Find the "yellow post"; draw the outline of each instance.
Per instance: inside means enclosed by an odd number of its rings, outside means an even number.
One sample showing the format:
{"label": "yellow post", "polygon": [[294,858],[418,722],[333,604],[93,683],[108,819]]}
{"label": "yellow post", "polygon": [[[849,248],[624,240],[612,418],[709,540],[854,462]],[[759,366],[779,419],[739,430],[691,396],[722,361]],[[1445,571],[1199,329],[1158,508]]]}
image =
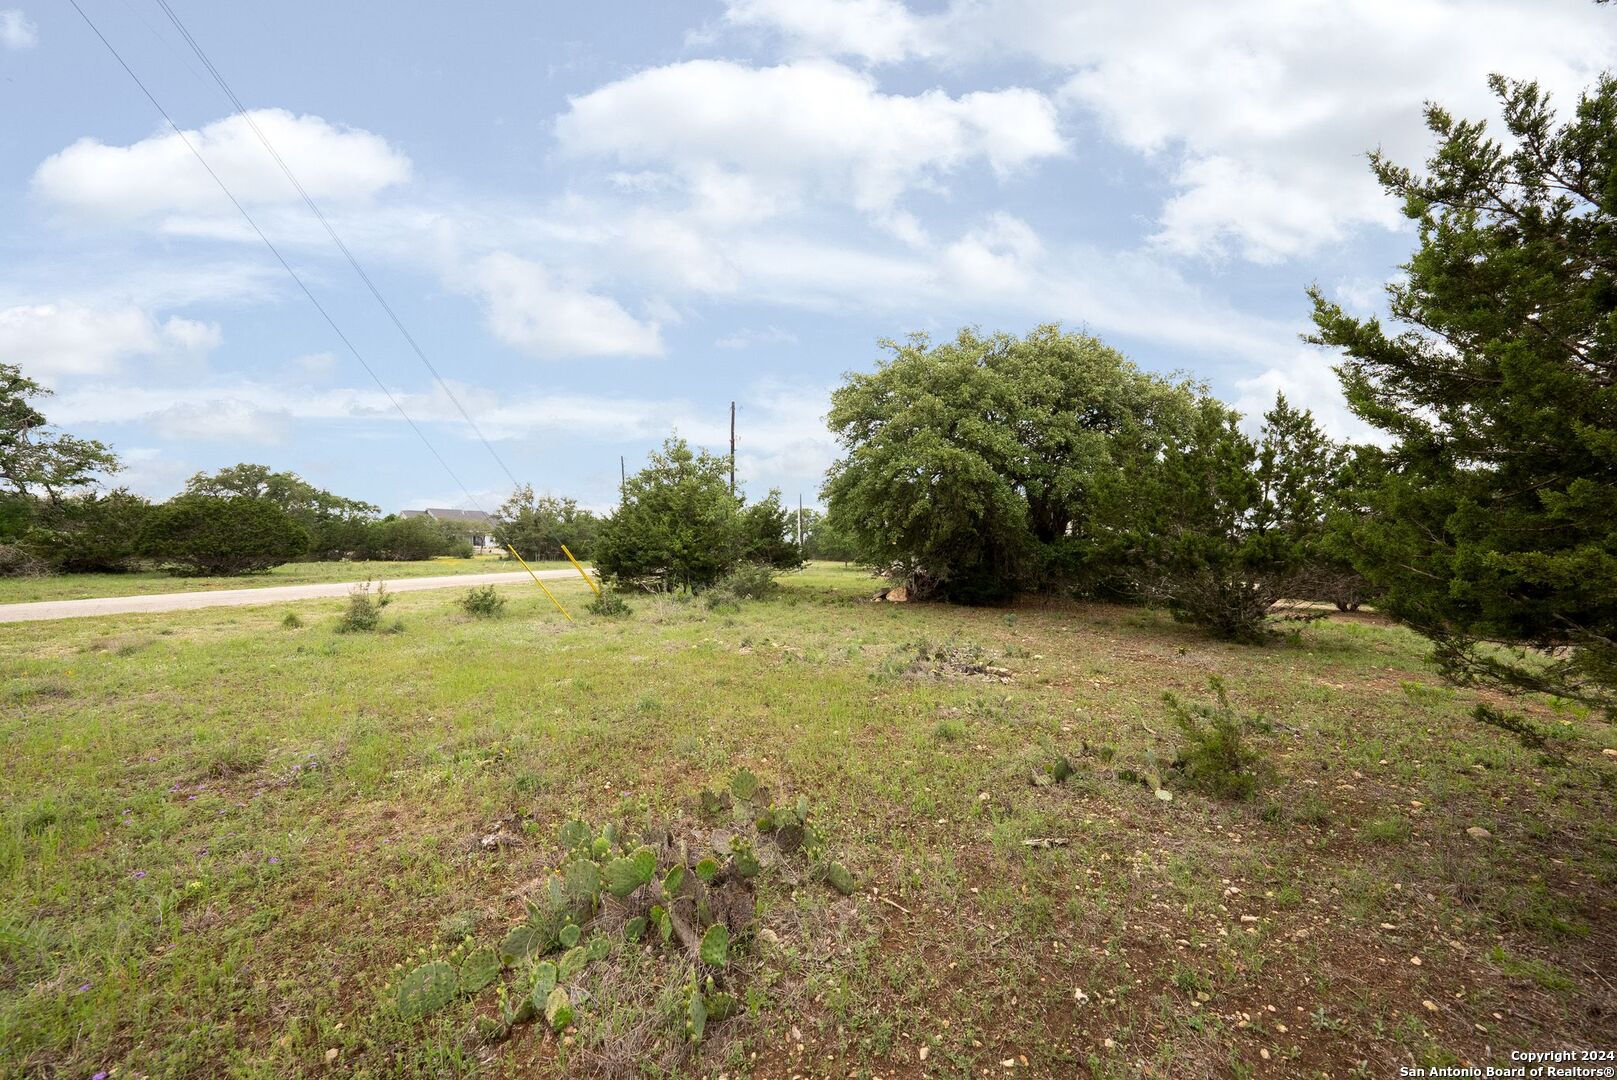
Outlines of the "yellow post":
{"label": "yellow post", "polygon": [[520,556],[512,546],[508,544],[507,548],[533,579],[540,588],[567,620],[570,624],[574,622],[570,615],[544,583]]}
{"label": "yellow post", "polygon": [[594,591],[597,596],[601,596],[601,591],[598,585],[569,550],[565,544],[560,546],[564,554],[584,579],[585,583]]}

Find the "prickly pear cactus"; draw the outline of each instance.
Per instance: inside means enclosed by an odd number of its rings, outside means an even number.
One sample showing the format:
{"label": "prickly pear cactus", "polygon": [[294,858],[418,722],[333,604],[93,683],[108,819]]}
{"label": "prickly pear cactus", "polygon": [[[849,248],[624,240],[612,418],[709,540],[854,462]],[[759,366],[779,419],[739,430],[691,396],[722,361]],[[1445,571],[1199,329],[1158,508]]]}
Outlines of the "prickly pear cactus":
{"label": "prickly pear cactus", "polygon": [[655,876],[657,865],[655,853],[649,847],[641,847],[630,856],[614,859],[604,866],[603,875],[607,891],[619,899],[626,898],[638,888],[646,884]]}
{"label": "prickly pear cactus", "polygon": [[539,928],[527,923],[514,927],[501,942],[499,949],[500,959],[506,964],[515,963],[543,950],[545,943],[545,936]]}
{"label": "prickly pear cactus", "polygon": [[502,967],[500,959],[492,949],[484,948],[473,951],[462,960],[458,974],[459,988],[462,993],[475,994],[493,983],[499,976]]}
{"label": "prickly pear cactus", "polygon": [[552,1029],[559,1032],[571,1024],[574,1018],[574,1010],[570,997],[565,989],[556,986],[548,993],[545,1004],[545,1016]]}
{"label": "prickly pear cactus", "polygon": [[449,963],[439,960],[421,965],[406,974],[399,984],[397,1000],[399,1013],[407,1019],[417,1019],[438,1011],[453,1001],[460,989],[460,981],[456,970]]}
{"label": "prickly pear cactus", "polygon": [[728,963],[730,940],[729,933],[725,926],[716,924],[707,929],[700,943],[700,956],[703,962],[716,967],[723,967]]}
{"label": "prickly pear cactus", "polygon": [[752,800],[758,791],[759,783],[757,776],[747,769],[741,769],[733,777],[730,784],[730,791],[735,798],[748,801]]}

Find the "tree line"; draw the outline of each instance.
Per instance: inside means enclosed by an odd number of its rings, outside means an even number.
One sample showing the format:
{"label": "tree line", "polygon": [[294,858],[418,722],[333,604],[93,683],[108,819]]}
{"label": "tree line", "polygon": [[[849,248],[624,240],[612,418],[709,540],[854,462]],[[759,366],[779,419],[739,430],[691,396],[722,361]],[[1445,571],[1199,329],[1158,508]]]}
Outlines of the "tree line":
{"label": "tree line", "polygon": [[1491,139],[1483,122],[1460,120],[1434,104],[1425,115],[1436,146],[1423,173],[1371,154],[1373,174],[1417,228],[1418,248],[1386,291],[1394,327],[1352,315],[1312,288],[1313,342],[1334,351],[1348,406],[1377,433],[1376,445],[1345,446],[1326,439],[1311,416],[1278,398],[1254,437],[1202,385],[1144,373],[1095,338],[1045,326],[1022,338],[965,331],[936,346],[923,336],[886,344],[890,356],[872,373],[851,375],[834,396],[829,421],[844,450],[824,486],[831,520],[866,560],[941,598],[976,604],[1028,590],[1160,603],[1226,637],[1259,638],[1277,601],[1325,597],[1347,607],[1364,598],[1429,638],[1450,677],[1516,692],[1544,691],[1612,715],[1617,708],[1617,80],[1604,75],[1561,122],[1536,83],[1492,78],[1508,140]]}
{"label": "tree line", "polygon": [[[1157,604],[1226,638],[1261,640],[1278,605],[1312,602],[1351,608],[1366,600],[1429,638],[1450,677],[1520,692],[1544,691],[1609,713],[1617,703],[1617,81],[1604,75],[1561,122],[1536,84],[1493,78],[1508,141],[1432,105],[1425,116],[1437,146],[1422,173],[1371,154],[1374,175],[1417,228],[1419,246],[1387,291],[1393,326],[1352,315],[1312,288],[1313,342],[1334,352],[1348,405],[1378,435],[1357,446],[1329,439],[1310,413],[1278,396],[1253,432],[1202,383],[1144,372],[1098,338],[1048,325],[1019,336],[968,329],[940,344],[923,335],[883,343],[887,358],[834,391],[828,421],[842,448],[821,492],[828,512],[808,515],[800,538],[776,491],[750,504],[728,484],[729,461],[672,437],[624,487],[621,506],[605,517],[523,487],[501,507],[494,535],[531,558],[590,557],[609,584],[650,589],[708,590],[746,564],[786,569],[806,556],[858,560],[905,581],[914,596],[983,604],[1028,591]],[[144,559],[195,570],[239,546],[238,571],[292,558],[417,557],[464,549],[464,536],[422,519],[377,518],[376,507],[316,489],[294,475],[247,464],[194,478],[178,497],[155,507],[129,492],[87,490],[118,463],[106,445],[54,432],[35,405],[45,392],[14,367],[0,369],[0,568],[119,569]]]}

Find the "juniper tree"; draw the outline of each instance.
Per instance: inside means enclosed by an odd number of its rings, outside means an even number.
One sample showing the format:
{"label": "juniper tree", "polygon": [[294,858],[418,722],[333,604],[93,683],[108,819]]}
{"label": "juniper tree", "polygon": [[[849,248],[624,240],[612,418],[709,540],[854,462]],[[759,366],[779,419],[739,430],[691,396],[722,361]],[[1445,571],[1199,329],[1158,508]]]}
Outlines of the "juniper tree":
{"label": "juniper tree", "polygon": [[1617,80],[1606,74],[1582,96],[1569,118],[1560,121],[1537,84],[1492,78],[1508,139],[1491,138],[1483,122],[1457,119],[1435,104],[1425,114],[1438,146],[1421,174],[1373,153],[1373,173],[1419,228],[1419,246],[1387,293],[1395,328],[1351,316],[1313,290],[1315,341],[1345,354],[1338,369],[1351,407],[1392,439],[1385,477],[1363,492],[1369,510],[1350,532],[1351,558],[1383,594],[1380,605],[1431,639],[1449,675],[1520,691],[1547,691],[1607,710],[1617,709]]}

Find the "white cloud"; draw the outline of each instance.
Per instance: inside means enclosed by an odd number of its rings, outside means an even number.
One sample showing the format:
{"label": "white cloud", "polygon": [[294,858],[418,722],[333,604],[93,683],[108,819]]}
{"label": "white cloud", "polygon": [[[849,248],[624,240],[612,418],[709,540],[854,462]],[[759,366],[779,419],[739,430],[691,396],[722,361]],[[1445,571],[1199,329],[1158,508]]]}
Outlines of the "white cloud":
{"label": "white cloud", "polygon": [[607,157],[626,167],[667,170],[680,178],[698,206],[711,215],[736,220],[763,220],[810,192],[874,213],[888,212],[906,191],[938,187],[947,174],[980,159],[1002,176],[1066,151],[1052,101],[1035,91],[1020,89],[972,92],[955,98],[938,89],[911,96],[881,93],[871,77],[827,61],[806,61],[759,69],[720,60],[697,60],[646,70],[573,99],[555,127],[562,148],[571,155]]}
{"label": "white cloud", "polygon": [[291,427],[292,419],[288,411],[281,409],[267,409],[254,401],[233,397],[223,397],[200,401],[180,402],[154,412],[144,418],[155,434],[165,439],[178,440],[189,439],[220,442],[271,445],[284,441]]}
{"label": "white cloud", "polygon": [[721,337],[714,342],[715,347],[730,350],[750,349],[767,346],[788,345],[797,345],[800,339],[795,334],[772,325],[759,329],[741,328]]}
{"label": "white cloud", "polygon": [[480,298],[490,330],[498,340],[543,358],[583,356],[657,356],[663,351],[658,324],[637,320],[614,300],[558,279],[541,264],[504,251],[482,257],[471,269],[469,282]]}
{"label": "white cloud", "polygon": [[944,9],[923,15],[893,0],[848,0],[812,5],[779,0],[728,0],[726,23],[772,29],[798,54],[850,55],[876,64],[924,57],[958,69],[984,61],[1033,58],[1064,81],[1060,100],[1095,117],[1114,140],[1160,164],[1175,190],[1162,209],[1155,240],[1170,253],[1204,255],[1234,253],[1257,262],[1275,262],[1319,250],[1361,227],[1396,227],[1402,220],[1367,171],[1364,152],[1381,145],[1397,160],[1418,164],[1427,145],[1420,110],[1424,100],[1439,100],[1465,116],[1494,116],[1484,79],[1489,72],[1539,79],[1566,108],[1617,51],[1617,19],[1586,0],[1546,0],[1531,4],[1470,3],[1465,0],[1238,0],[1206,6],[1155,0],[1126,4],[1076,4],[1066,0],[953,0]]}
{"label": "white cloud", "polygon": [[292,367],[305,376],[314,377],[322,377],[330,375],[338,365],[338,356],[328,351],[323,351],[294,356],[289,363]]}
{"label": "white cloud", "polygon": [[129,358],[180,355],[200,356],[217,347],[223,339],[218,325],[173,316],[160,324],[142,308],[132,305],[99,308],[76,303],[22,305],[0,310],[0,361],[20,366],[27,375],[49,379],[65,375],[90,375],[114,372]]}
{"label": "white cloud", "polygon": [[0,10],[0,43],[10,49],[19,50],[33,47],[38,44],[37,26],[23,11],[16,9]]}
{"label": "white cloud", "polygon": [[[209,208],[234,216],[234,210],[176,132],[162,131],[129,146],[110,146],[90,137],[81,139],[41,162],[32,179],[36,194],[66,210],[103,219],[139,220],[170,213],[192,218]],[[249,114],[314,199],[339,203],[365,200],[410,178],[410,161],[381,137],[363,130],[336,126],[315,115],[296,116],[283,109],[259,109]],[[232,116],[185,133],[232,192],[244,205],[294,203],[300,198],[241,116]]]}
{"label": "white cloud", "polygon": [[723,18],[730,26],[771,30],[784,37],[790,46],[809,54],[856,56],[875,62],[896,62],[929,51],[928,22],[912,14],[899,0],[818,0],[809,4],[798,0],[730,0]]}
{"label": "white cloud", "polygon": [[1326,432],[1336,439],[1384,443],[1387,436],[1361,421],[1348,407],[1333,367],[1338,360],[1323,349],[1299,346],[1288,356],[1258,374],[1236,381],[1237,394],[1234,405],[1243,415],[1248,430],[1257,431],[1263,414],[1274,404],[1276,393],[1284,393],[1290,405],[1311,410]]}

